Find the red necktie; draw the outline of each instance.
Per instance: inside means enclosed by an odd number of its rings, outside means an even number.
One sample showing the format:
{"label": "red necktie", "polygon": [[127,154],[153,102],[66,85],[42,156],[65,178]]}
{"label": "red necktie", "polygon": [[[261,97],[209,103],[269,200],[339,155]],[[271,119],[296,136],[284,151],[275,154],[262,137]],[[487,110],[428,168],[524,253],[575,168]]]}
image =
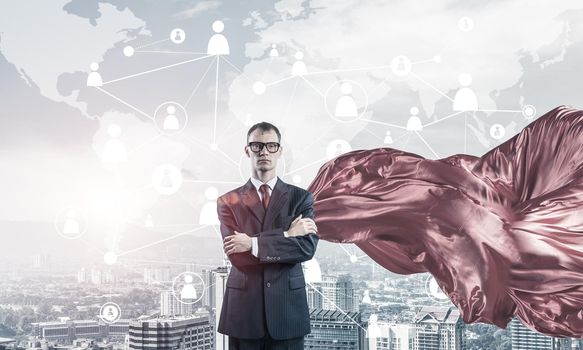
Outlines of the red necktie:
{"label": "red necktie", "polygon": [[269,186],[266,184],[264,184],[260,186],[260,190],[262,194],[262,203],[264,208],[265,208],[266,210],[269,203],[270,197],[269,190]]}

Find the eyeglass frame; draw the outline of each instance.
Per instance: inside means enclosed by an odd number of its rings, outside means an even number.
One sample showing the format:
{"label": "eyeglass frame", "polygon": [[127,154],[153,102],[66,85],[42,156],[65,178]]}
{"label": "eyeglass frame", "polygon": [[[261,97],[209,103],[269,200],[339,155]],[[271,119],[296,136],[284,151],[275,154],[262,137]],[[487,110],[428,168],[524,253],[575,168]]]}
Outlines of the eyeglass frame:
{"label": "eyeglass frame", "polygon": [[[281,144],[278,142],[268,142],[266,143],[255,141],[251,142],[250,141],[247,145],[251,151],[252,152],[256,153],[260,153],[263,149],[264,148],[266,148],[269,153],[277,153],[281,148]],[[270,149],[266,146],[269,144],[276,144],[277,146],[277,150],[273,151],[273,152],[269,150]],[[254,144],[260,144],[261,146],[261,148],[257,151],[253,151],[251,145]]]}

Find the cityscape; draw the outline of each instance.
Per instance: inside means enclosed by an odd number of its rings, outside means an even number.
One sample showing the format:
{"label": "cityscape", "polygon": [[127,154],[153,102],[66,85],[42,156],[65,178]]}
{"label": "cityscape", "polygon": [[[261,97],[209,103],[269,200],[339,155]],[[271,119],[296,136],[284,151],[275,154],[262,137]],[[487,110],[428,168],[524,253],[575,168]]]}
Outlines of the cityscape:
{"label": "cityscape", "polygon": [[[228,338],[215,331],[230,267],[228,260],[216,261],[217,266],[170,262],[166,263],[124,262],[123,266],[68,264],[66,259],[43,254],[24,257],[16,263],[13,259],[2,262],[0,294],[0,348],[8,349],[228,349]],[[397,275],[387,271],[365,256],[358,257],[357,249],[348,246],[341,249],[325,242],[314,259],[303,264],[312,332],[305,337],[305,349],[409,350],[583,350],[582,339],[552,338],[533,332],[515,319],[505,329],[485,324],[464,324],[458,310],[440,291],[429,274]],[[174,290],[176,277],[186,274],[200,277],[200,283],[193,282],[196,302],[187,302]],[[108,315],[103,311],[109,304],[115,306]],[[150,256],[152,262],[162,257]]]}
{"label": "cityscape", "polygon": [[[35,2],[33,12],[20,0],[0,4],[0,70],[3,97],[0,104],[5,123],[0,130],[0,159],[3,200],[0,215],[3,252],[0,256],[0,349],[51,350],[101,349],[228,350],[229,338],[217,331],[226,290],[234,286],[230,262],[224,253],[216,198],[250,178],[249,162],[242,152],[250,125],[270,120],[282,128],[282,146],[286,151],[276,171],[283,181],[306,189],[321,165],[349,151],[382,147],[415,153],[430,159],[443,159],[452,154],[482,155],[500,145],[552,107],[580,103],[580,63],[583,58],[582,4],[572,1],[536,6],[525,0],[469,2],[443,0],[420,5],[410,1],[313,1],[295,0],[236,2],[213,0],[163,2],[126,0]],[[388,271],[352,244],[331,243],[321,239],[313,259],[302,263],[303,281],[295,280],[297,288],[305,288],[311,328],[303,347],[310,350],[583,350],[583,339],[550,337],[533,331],[515,318],[504,329],[487,323],[465,323],[459,311],[429,273],[401,275]]]}

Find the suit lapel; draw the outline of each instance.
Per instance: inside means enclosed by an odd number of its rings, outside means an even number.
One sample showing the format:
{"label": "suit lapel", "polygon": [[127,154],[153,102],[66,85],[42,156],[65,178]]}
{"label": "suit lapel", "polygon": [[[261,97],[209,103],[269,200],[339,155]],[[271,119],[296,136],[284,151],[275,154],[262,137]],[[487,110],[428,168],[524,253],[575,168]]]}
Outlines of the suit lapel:
{"label": "suit lapel", "polygon": [[250,180],[245,184],[242,190],[242,201],[250,210],[257,219],[262,225],[262,227],[268,227],[273,221],[287,200],[288,194],[288,185],[280,179],[278,178],[270,197],[270,202],[266,212],[260,200],[258,193]]}
{"label": "suit lapel", "polygon": [[243,188],[242,198],[244,203],[251,211],[260,223],[263,222],[263,218],[265,215],[265,211],[255,188],[250,179]]}
{"label": "suit lapel", "polygon": [[284,204],[286,203],[288,195],[288,185],[278,178],[270,197],[270,202],[267,208],[267,212],[263,221],[263,228],[267,227],[272,223],[276,216],[280,211]]}

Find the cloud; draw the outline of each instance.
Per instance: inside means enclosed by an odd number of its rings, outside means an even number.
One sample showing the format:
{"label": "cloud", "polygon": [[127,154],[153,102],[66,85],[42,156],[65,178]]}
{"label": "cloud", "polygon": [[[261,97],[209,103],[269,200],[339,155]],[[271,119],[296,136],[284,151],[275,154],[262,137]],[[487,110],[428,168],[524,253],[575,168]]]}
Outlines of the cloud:
{"label": "cloud", "polygon": [[221,2],[217,0],[209,0],[197,2],[194,6],[180,12],[174,15],[175,18],[183,19],[187,19],[192,18],[197,15],[206,11],[218,8],[221,4]]}
{"label": "cloud", "polygon": [[[564,43],[581,41],[581,37],[573,33],[565,40],[566,21],[560,17],[565,11],[583,8],[583,3],[572,1],[550,3],[542,1],[513,0],[488,2],[476,8],[460,7],[458,2],[447,0],[420,3],[413,1],[320,1],[310,1],[309,16],[279,21],[257,33],[260,40],[246,44],[246,55],[254,59],[244,69],[245,75],[234,80],[230,92],[230,110],[242,120],[250,114],[254,120],[269,119],[281,124],[286,130],[286,139],[294,139],[295,159],[300,165],[313,163],[323,156],[321,149],[334,138],[353,139],[365,130],[384,134],[386,127],[368,124],[364,121],[345,124],[335,122],[324,108],[325,93],[340,79],[354,80],[367,92],[369,107],[389,96],[394,103],[382,112],[386,122],[394,122],[402,125],[402,117],[407,118],[411,107],[406,100],[413,96],[418,100],[423,114],[445,117],[452,110],[451,102],[439,111],[437,102],[460,87],[458,78],[461,73],[470,73],[473,78],[471,87],[477,95],[481,109],[496,109],[496,102],[491,92],[515,85],[523,76],[524,72],[520,59],[522,52],[531,53],[536,60],[536,52],[542,47],[558,41],[556,56],[559,61],[564,52]],[[296,51],[302,51],[309,72],[334,70],[334,73],[306,76],[306,80],[293,78],[273,85],[268,84],[289,77]],[[406,77],[397,77],[388,69],[364,69],[365,67],[388,66],[397,55],[406,55],[414,63],[413,74]],[[450,146],[440,154],[460,149],[451,139],[441,126],[431,129],[441,135],[434,140]],[[265,82],[269,88],[264,95],[254,96],[248,78]],[[474,21],[473,30],[464,33],[458,26],[458,21],[467,15]],[[267,56],[272,43],[277,43],[281,56],[274,59]],[[520,109],[521,101],[516,97],[514,109]],[[527,98],[523,104],[537,104]],[[440,63],[431,60],[440,55]],[[293,5],[293,1],[287,1],[286,8]],[[553,57],[548,57],[544,60],[554,62]],[[362,108],[364,101],[357,101]]]}

